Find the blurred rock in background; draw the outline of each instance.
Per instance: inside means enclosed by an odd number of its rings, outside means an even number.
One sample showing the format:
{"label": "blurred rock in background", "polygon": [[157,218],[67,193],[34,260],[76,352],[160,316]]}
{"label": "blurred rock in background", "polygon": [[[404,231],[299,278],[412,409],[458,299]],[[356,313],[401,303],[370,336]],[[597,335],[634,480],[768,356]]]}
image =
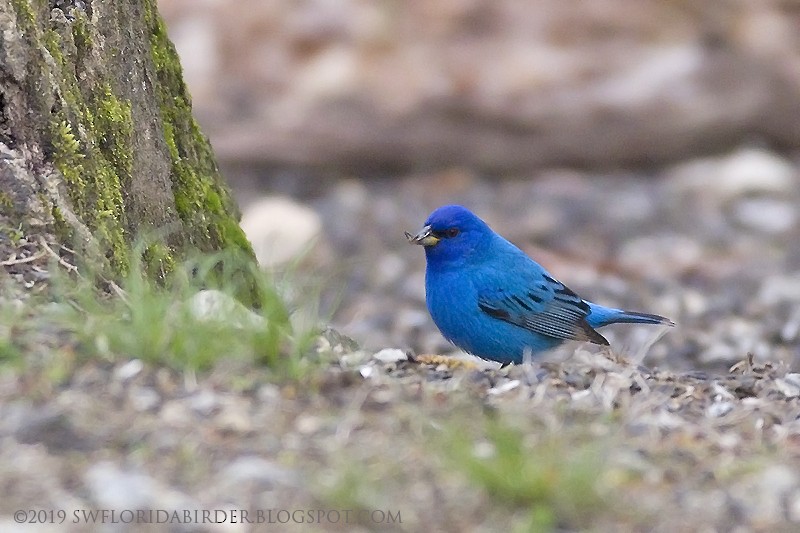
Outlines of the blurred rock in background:
{"label": "blurred rock in background", "polygon": [[494,172],[519,173],[554,165],[618,167],[659,163],[728,149],[746,141],[781,147],[800,145],[800,4],[796,2],[757,0],[698,2],[690,0],[588,0],[583,2],[496,0],[160,0],[159,4],[182,59],[198,117],[223,163],[241,168],[307,168],[337,172],[427,169],[456,165]]}

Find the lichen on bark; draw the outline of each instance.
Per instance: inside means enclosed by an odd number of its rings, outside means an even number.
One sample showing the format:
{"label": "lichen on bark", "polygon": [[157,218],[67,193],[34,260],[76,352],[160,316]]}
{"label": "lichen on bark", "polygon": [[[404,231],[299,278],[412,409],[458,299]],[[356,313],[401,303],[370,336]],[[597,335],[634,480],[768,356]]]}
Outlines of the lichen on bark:
{"label": "lichen on bark", "polygon": [[[80,1],[51,3],[41,0],[16,0],[0,6],[4,30],[0,63],[2,96],[0,142],[24,155],[29,170],[36,177],[42,202],[50,202],[51,224],[64,244],[91,242],[106,267],[115,275],[124,275],[130,266],[132,244],[147,238],[145,258],[151,271],[163,274],[170,271],[177,260],[191,250],[210,251],[235,249],[252,258],[251,248],[238,225],[238,209],[220,175],[210,144],[191,115],[191,101],[182,78],[180,63],[153,0]],[[12,192],[7,204],[16,202]]]}

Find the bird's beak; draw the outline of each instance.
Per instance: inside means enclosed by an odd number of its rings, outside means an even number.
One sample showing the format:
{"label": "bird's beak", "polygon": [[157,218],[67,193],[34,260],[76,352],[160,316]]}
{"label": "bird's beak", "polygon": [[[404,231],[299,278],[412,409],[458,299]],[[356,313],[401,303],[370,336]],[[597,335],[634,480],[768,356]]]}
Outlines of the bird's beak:
{"label": "bird's beak", "polygon": [[404,232],[406,237],[411,244],[421,245],[427,247],[436,245],[440,240],[440,238],[436,237],[433,233],[430,226],[425,226],[418,234],[414,235],[408,232]]}

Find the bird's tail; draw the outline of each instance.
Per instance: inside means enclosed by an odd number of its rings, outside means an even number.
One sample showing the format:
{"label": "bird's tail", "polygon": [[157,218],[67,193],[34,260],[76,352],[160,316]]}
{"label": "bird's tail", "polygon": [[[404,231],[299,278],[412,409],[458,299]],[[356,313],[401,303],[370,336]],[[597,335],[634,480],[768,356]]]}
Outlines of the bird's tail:
{"label": "bird's tail", "polygon": [[596,328],[608,325],[614,323],[629,323],[658,324],[671,326],[675,325],[673,321],[660,315],[629,311],[605,307],[595,304],[589,303],[591,311],[587,320],[592,327]]}

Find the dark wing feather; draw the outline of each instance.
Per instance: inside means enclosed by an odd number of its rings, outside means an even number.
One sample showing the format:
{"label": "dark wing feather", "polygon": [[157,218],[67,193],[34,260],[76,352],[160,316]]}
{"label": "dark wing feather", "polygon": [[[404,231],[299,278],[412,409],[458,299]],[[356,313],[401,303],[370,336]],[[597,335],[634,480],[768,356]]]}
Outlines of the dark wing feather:
{"label": "dark wing feather", "polygon": [[535,333],[559,339],[585,341],[608,346],[608,341],[588,324],[586,318],[590,312],[589,305],[563,284],[544,273],[541,283],[519,290],[498,289],[482,292],[479,297],[478,305],[481,310],[490,316],[516,325]]}

